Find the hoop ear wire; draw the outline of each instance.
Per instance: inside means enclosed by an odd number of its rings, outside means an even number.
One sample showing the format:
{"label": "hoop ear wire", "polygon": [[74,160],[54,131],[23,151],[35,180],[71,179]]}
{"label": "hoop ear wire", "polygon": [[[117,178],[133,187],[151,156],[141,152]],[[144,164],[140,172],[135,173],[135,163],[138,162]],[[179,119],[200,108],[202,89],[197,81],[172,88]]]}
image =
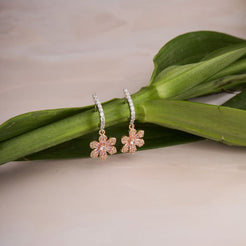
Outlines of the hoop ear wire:
{"label": "hoop ear wire", "polygon": [[96,94],[93,94],[92,96],[95,104],[95,108],[99,111],[100,121],[100,131],[103,132],[105,127],[105,117],[103,109],[101,104]]}
{"label": "hoop ear wire", "polygon": [[130,125],[134,126],[135,118],[135,110],[133,102],[129,92],[126,88],[124,89],[123,90],[124,94],[126,99],[127,99],[130,111],[131,116],[130,117]]}

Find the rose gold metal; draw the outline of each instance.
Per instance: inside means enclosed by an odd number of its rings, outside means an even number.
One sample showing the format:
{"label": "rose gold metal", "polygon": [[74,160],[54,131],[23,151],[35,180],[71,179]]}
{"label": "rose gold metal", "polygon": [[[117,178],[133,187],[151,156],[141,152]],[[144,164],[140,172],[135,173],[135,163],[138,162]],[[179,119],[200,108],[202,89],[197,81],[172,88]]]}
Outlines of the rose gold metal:
{"label": "rose gold metal", "polygon": [[130,124],[129,127],[129,136],[123,136],[121,139],[122,144],[124,144],[124,145],[121,150],[121,152],[125,153],[127,152],[132,153],[132,154],[136,152],[137,149],[136,146],[141,147],[144,145],[144,140],[142,139],[144,136],[144,131],[142,130],[137,131],[134,127],[135,126]]}
{"label": "rose gold metal", "polygon": [[105,131],[100,130],[99,133],[100,137],[99,137],[98,141],[94,141],[90,142],[90,148],[94,150],[92,150],[90,156],[91,158],[95,158],[99,157],[100,160],[106,160],[108,157],[108,153],[111,155],[115,154],[117,151],[116,147],[114,146],[116,142],[116,138],[112,137],[108,139],[106,135],[105,136]]}

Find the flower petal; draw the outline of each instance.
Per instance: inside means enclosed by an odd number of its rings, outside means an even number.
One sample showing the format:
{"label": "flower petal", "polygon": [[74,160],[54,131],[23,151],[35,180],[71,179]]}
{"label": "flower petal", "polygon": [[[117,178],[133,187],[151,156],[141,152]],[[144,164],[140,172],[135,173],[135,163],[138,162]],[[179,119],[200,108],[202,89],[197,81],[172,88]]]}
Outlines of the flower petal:
{"label": "flower petal", "polygon": [[91,150],[90,156],[91,158],[95,158],[98,157],[98,152],[95,148],[92,152]]}
{"label": "flower petal", "polygon": [[99,156],[100,160],[106,160],[108,157],[106,151],[100,151]]}
{"label": "flower petal", "polygon": [[109,151],[108,149],[108,153],[111,155],[115,154],[117,151],[116,147],[112,146],[110,149]]}
{"label": "flower petal", "polygon": [[99,138],[99,142],[102,142],[103,140],[103,142],[107,140],[107,136],[105,135],[101,135]]}
{"label": "flower petal", "polygon": [[128,141],[129,137],[127,136],[123,136],[121,139],[121,143],[124,144],[128,143]]}
{"label": "flower petal", "polygon": [[144,137],[144,130],[139,130],[136,135],[137,135],[138,138],[140,138]]}
{"label": "flower petal", "polygon": [[130,145],[129,150],[130,153],[135,153],[137,149],[135,145]]}
{"label": "flower petal", "polygon": [[131,128],[129,131],[129,136],[135,136],[137,131],[135,128]]}
{"label": "flower petal", "polygon": [[142,147],[144,144],[144,140],[142,139],[137,139],[135,142],[138,147]]}
{"label": "flower petal", "polygon": [[124,153],[128,152],[129,148],[127,144],[126,144],[122,147],[121,152]]}
{"label": "flower petal", "polygon": [[91,142],[90,143],[90,148],[93,149],[97,148],[99,143],[97,141],[93,141]]}
{"label": "flower petal", "polygon": [[116,143],[116,138],[112,137],[108,139],[110,140],[106,141],[111,145],[115,145]]}

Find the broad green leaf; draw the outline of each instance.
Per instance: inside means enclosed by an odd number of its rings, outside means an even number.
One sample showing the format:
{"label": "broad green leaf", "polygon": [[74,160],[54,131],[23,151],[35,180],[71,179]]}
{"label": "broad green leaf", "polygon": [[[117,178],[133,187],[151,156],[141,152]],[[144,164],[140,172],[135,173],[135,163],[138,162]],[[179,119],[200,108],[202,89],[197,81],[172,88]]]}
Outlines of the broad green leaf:
{"label": "broad green leaf", "polygon": [[245,42],[234,44],[229,45],[218,49],[213,51],[213,52],[208,53],[207,55],[203,57],[200,61],[203,61],[211,59],[216,57],[222,55],[231,51],[235,51],[233,50],[243,48],[245,47],[245,44],[246,40]]}
{"label": "broad green leaf", "polygon": [[197,66],[198,63],[194,63],[192,64],[180,65],[176,65],[170,66],[160,72],[156,77],[155,82],[157,82],[161,80],[163,84],[169,81],[178,77],[178,76],[182,76],[182,74],[188,71]]}
{"label": "broad green leaf", "polygon": [[240,59],[224,69],[217,73],[213,76],[209,78],[210,81],[216,79],[222,78],[229,75],[240,74],[245,74],[246,72],[246,58],[242,59]]}
{"label": "broad green leaf", "polygon": [[197,31],[195,32],[186,33],[175,38],[170,41],[163,46],[159,51],[154,58],[154,63],[155,67],[153,72],[151,78],[150,84],[152,84],[156,77],[161,71],[170,66],[177,65],[181,65],[193,63],[198,62],[210,53],[218,49],[238,43],[245,42],[245,40],[222,33],[209,31]]}
{"label": "broad green leaf", "polygon": [[[34,111],[22,114],[14,117],[8,120],[2,124],[0,126],[0,142],[22,134],[24,133],[35,129],[52,123],[85,111],[94,108],[94,104],[89,106],[81,107],[68,108],[50,109],[46,110]],[[107,102],[105,103],[108,103],[114,100],[114,99]]]}
{"label": "broad green leaf", "polygon": [[159,98],[172,98],[180,96],[187,91],[196,86],[207,80],[214,75],[224,69],[238,60],[246,54],[246,42],[243,48],[238,48],[236,45],[234,50],[231,50],[220,55],[204,61],[195,64],[185,65],[185,69],[182,69],[182,73],[177,73],[177,68],[172,70],[176,76],[171,76],[169,72],[167,76],[160,76],[152,85],[158,93]]}
{"label": "broad green leaf", "polygon": [[90,106],[86,107],[78,108],[65,108],[45,110],[35,111],[22,114],[14,117],[5,122],[1,125],[0,126],[0,141],[4,141],[11,138],[32,130],[51,123],[62,119],[82,112],[90,108]]}
{"label": "broad green leaf", "polygon": [[229,107],[236,108],[244,110],[246,110],[246,90],[243,91],[232,98],[226,102],[225,101],[224,106]]}

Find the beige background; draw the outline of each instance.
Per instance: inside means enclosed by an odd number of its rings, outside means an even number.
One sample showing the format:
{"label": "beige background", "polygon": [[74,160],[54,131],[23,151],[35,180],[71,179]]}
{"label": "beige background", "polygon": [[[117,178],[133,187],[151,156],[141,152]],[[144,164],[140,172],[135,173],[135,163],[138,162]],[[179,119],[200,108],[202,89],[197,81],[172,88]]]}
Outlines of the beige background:
{"label": "beige background", "polygon": [[[246,245],[246,149],[230,147],[210,141],[196,143],[145,151],[132,155],[117,155],[102,164],[90,159],[83,159],[52,161],[12,162],[0,167],[0,246],[87,245],[170,245],[209,246]],[[189,0],[155,1],[125,0],[55,1],[0,0],[0,121],[2,122],[15,115],[33,110],[86,105],[92,103],[91,94],[96,91],[102,101],[122,96],[122,88],[127,87],[132,93],[147,84],[153,68],[152,58],[162,45],[175,36],[185,32],[204,29],[221,31],[246,38],[246,0]],[[221,103],[227,96],[218,98],[205,98],[206,102]]]}

